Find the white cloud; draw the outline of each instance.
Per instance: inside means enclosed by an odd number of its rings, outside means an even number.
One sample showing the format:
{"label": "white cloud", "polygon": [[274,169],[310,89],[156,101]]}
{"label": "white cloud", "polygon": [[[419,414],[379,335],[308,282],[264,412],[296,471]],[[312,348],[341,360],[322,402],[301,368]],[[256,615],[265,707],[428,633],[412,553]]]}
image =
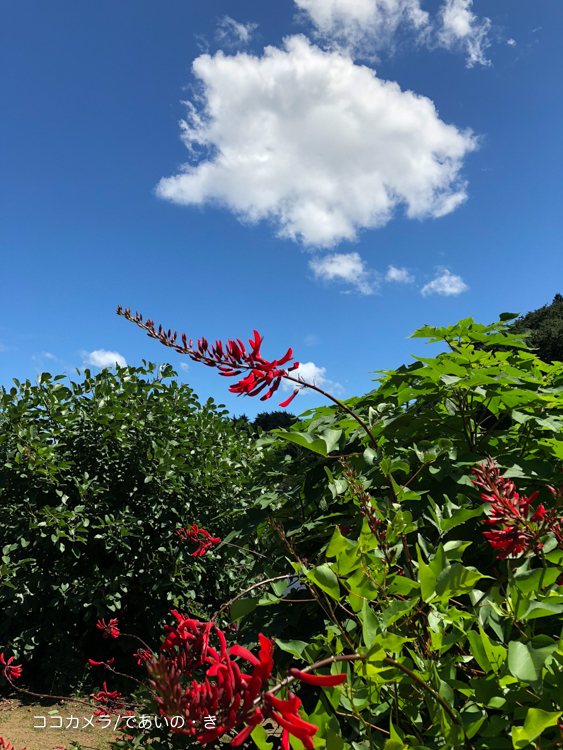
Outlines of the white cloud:
{"label": "white cloud", "polygon": [[258,26],[256,23],[250,23],[244,24],[236,21],[228,16],[224,16],[219,22],[217,31],[215,36],[217,41],[223,44],[230,45],[239,45],[248,44],[251,38],[253,33]]}
{"label": "white cloud", "polygon": [[437,267],[440,274],[431,282],[425,285],[421,291],[421,295],[426,296],[435,293],[445,296],[457,295],[470,289],[463,281],[460,276],[453,275],[446,269],[442,267]]}
{"label": "white cloud", "polygon": [[413,276],[409,274],[407,270],[403,267],[400,269],[395,268],[394,266],[390,265],[384,280],[389,281],[393,281],[403,283],[411,283],[415,280]]}
{"label": "white cloud", "polygon": [[[311,361],[306,363],[300,363],[299,367],[295,370],[288,374],[292,377],[299,377],[306,382],[316,385],[324,390],[330,390],[332,393],[341,392],[343,389],[341,385],[330,380],[325,377],[326,368],[317,366]],[[298,387],[296,383],[283,379],[281,387],[284,391],[288,391]],[[302,388],[299,393],[303,395],[308,392],[313,393],[312,389]]]}
{"label": "white cloud", "polygon": [[189,364],[185,362],[180,362],[179,365],[181,369],[185,372],[187,372],[189,369]]}
{"label": "white cloud", "polygon": [[102,349],[89,352],[83,351],[79,352],[83,359],[85,365],[95,366],[100,368],[113,367],[117,364],[122,367],[126,367],[126,361],[124,357],[117,352]]}
{"label": "white cloud", "polygon": [[365,265],[358,252],[346,254],[336,254],[313,258],[309,263],[309,267],[313,270],[315,278],[327,281],[341,280],[352,284],[362,293],[368,295],[374,293],[374,288],[370,278],[373,274],[366,270]]}
{"label": "white cloud", "polygon": [[55,361],[59,361],[58,357],[57,357],[51,353],[47,352],[43,352],[43,356],[47,358]]}
{"label": "white cloud", "polygon": [[193,71],[203,85],[200,111],[190,101],[187,120],[181,122],[184,143],[194,156],[196,146],[208,149],[208,157],[194,165],[185,163],[180,174],[160,180],[156,190],[158,196],[183,205],[219,204],[228,208],[243,221],[274,220],[280,237],[301,240],[306,246],[331,247],[343,240],[356,240],[357,229],[381,227],[390,220],[396,207],[403,205],[409,218],[440,217],[452,211],[466,199],[465,183],[459,177],[464,157],[478,146],[476,137],[440,120],[432,100],[401,89],[396,83],[379,79],[371,68],[355,65],[348,55],[320,50],[301,35],[285,39],[285,49],[267,47],[262,58],[245,53],[202,55],[193,62]]}
{"label": "white cloud", "polygon": [[311,346],[319,344],[319,340],[317,336],[314,334],[310,334],[306,336],[304,340],[304,344],[308,346]]}
{"label": "white cloud", "polygon": [[489,18],[478,19],[471,9],[474,0],[446,0],[440,12],[441,26],[438,36],[440,44],[448,49],[464,48],[467,55],[467,68],[473,67],[475,64],[488,65],[492,64],[485,58],[485,52],[491,43],[488,36],[491,26],[491,22]]}
{"label": "white cloud", "polygon": [[309,16],[316,29],[319,36],[336,40],[349,49],[366,52],[394,46],[397,30],[402,27],[417,31],[418,36],[427,34],[430,27],[428,13],[422,10],[419,0],[295,0],[296,5]]}
{"label": "white cloud", "polygon": [[517,42],[512,38],[511,38],[507,40],[506,43],[509,46],[516,46]]}

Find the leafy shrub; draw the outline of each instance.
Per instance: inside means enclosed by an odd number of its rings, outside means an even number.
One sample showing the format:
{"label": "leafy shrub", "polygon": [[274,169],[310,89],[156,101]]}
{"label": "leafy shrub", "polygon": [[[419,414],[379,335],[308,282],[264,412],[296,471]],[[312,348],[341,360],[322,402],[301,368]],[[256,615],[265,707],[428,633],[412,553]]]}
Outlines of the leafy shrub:
{"label": "leafy shrub", "polygon": [[[187,608],[203,616],[213,611],[233,587],[245,582],[253,564],[251,555],[239,551],[233,565],[223,565],[227,546],[209,553],[205,562],[191,554],[197,548],[174,535],[178,529],[196,521],[212,529],[214,536],[227,537],[237,517],[245,514],[248,467],[256,451],[250,439],[234,434],[227,413],[214,405],[212,398],[202,407],[189,386],[178,384],[171,366],[146,365],[142,368],[126,367],[92,376],[86,369],[83,382],[65,385],[63,376],[41,375],[37,386],[28,381],[0,395],[0,548],[2,555],[0,586],[0,647],[31,663],[39,685],[79,688],[89,656],[96,659],[103,651],[95,627],[96,619],[118,614],[126,629],[155,637],[172,608]],[[124,658],[116,644],[116,666]],[[129,672],[129,660],[122,666]]]}

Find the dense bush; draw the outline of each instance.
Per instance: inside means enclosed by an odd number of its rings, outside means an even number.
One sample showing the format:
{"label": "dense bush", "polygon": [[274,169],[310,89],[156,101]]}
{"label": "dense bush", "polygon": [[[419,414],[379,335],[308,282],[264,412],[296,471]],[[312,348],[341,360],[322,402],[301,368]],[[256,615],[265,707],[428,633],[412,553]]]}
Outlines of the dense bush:
{"label": "dense bush", "polygon": [[[205,562],[191,554],[197,546],[183,542],[174,532],[195,522],[224,539],[247,506],[246,486],[249,464],[256,452],[253,440],[234,433],[226,412],[209,401],[201,407],[191,389],[170,379],[177,375],[169,365],[159,368],[152,364],[142,368],[126,367],[92,376],[87,369],[82,382],[66,384],[64,376],[41,375],[38,384],[23,383],[0,395],[0,549],[2,553],[0,588],[0,651],[9,651],[22,658],[39,685],[60,689],[81,686],[88,658],[96,659],[103,649],[95,625],[97,618],[118,616],[125,629],[158,638],[172,608],[188,609],[202,617],[215,610],[231,590],[245,584],[255,558],[236,550],[231,566],[223,565],[228,546],[208,553]],[[120,664],[128,673],[131,659]]]}

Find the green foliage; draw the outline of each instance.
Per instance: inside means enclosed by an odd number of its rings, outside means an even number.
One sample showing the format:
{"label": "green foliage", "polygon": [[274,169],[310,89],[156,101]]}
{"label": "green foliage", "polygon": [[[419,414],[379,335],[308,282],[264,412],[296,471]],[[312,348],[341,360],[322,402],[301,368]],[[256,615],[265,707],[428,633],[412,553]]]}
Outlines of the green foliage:
{"label": "green foliage", "polygon": [[[527,342],[538,358],[551,365],[555,361],[563,361],[563,298],[562,294],[556,294],[551,305],[546,305],[534,311],[529,312],[515,320],[510,327],[511,334],[522,334],[526,332],[530,334]],[[478,344],[476,348],[484,348],[488,351],[498,352],[509,351],[508,347],[500,345],[482,347]]]}
{"label": "green foliage", "polygon": [[[552,533],[544,537],[546,559],[522,555],[501,564],[482,534],[486,508],[470,469],[491,456],[498,462],[503,476],[515,480],[521,496],[540,490],[538,501],[551,508],[554,500],[545,487],[561,483],[563,398],[563,363],[547,364],[529,352],[523,338],[513,333],[507,323],[517,316],[506,313],[496,325],[482,326],[469,319],[443,329],[426,326],[413,335],[446,342],[451,350],[432,358],[417,357],[413,364],[382,373],[377,390],[343,403],[353,414],[333,405],[302,414],[309,419],[258,441],[264,450],[254,473],[256,497],[263,510],[254,523],[258,538],[270,540],[269,555],[275,558],[276,570],[289,561],[302,583],[290,593],[264,595],[262,602],[239,621],[247,637],[258,631],[283,639],[278,661],[281,669],[345,654],[355,655],[355,661],[332,666],[333,673],[345,668],[350,678],[343,686],[309,694],[300,690],[308,720],[318,724],[315,747],[392,748],[473,748],[479,750],[525,747],[541,736],[543,744],[558,738],[563,694],[563,644],[560,619],[563,608],[563,586],[558,585],[563,567]],[[295,456],[280,451],[280,440],[310,452]],[[510,350],[496,353],[478,346],[502,342]],[[495,417],[494,429],[482,423],[483,408]],[[344,462],[337,458],[352,444],[357,448]],[[373,518],[378,519],[384,535],[373,534]],[[299,651],[286,646],[299,633]],[[355,417],[371,430],[371,439]],[[498,416],[510,417],[500,427]]]}
{"label": "green foliage", "polygon": [[[248,507],[246,487],[249,466],[256,452],[254,442],[234,433],[226,412],[209,401],[201,407],[189,386],[178,384],[171,366],[146,365],[140,368],[128,367],[93,375],[86,369],[83,382],[66,384],[63,377],[44,373],[36,386],[27,381],[0,395],[0,548],[0,651],[8,651],[21,660],[27,673],[35,675],[38,686],[75,688],[89,672],[88,659],[108,659],[108,644],[101,639],[96,619],[117,617],[123,631],[139,634],[154,647],[160,646],[163,623],[169,622],[171,608],[207,616],[251,575],[254,556],[237,550],[230,566],[224,560],[232,558],[232,549],[224,546],[208,552],[205,559],[190,555],[197,547],[174,536],[174,532],[195,522],[224,539]],[[118,671],[142,673],[127,647],[111,639],[109,648]]]}

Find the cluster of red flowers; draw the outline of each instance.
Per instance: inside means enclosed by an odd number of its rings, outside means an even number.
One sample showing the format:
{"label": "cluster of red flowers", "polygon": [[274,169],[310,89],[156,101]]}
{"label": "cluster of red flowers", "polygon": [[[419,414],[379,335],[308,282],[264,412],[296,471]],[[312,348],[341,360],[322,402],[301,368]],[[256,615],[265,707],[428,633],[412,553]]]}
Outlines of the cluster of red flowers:
{"label": "cluster of red flowers", "polygon": [[114,711],[124,708],[124,704],[120,700],[122,694],[116,691],[109,692],[105,681],[103,684],[103,689],[98,692],[96,696],[92,696],[93,700],[104,705],[104,708],[94,711],[94,715],[99,715],[107,713],[108,708]]}
{"label": "cluster of red flowers", "polygon": [[[1,736],[0,738],[0,750],[15,750],[15,747],[11,746],[9,742],[6,742]],[[22,749],[25,750],[25,748]]]}
{"label": "cluster of red flowers", "polygon": [[[1,673],[10,683],[12,679],[21,677],[22,669],[21,665],[12,665],[11,662],[14,661],[15,657],[10,657],[7,662],[6,662],[3,652],[0,655],[0,662],[3,666]],[[14,750],[16,749],[3,739],[3,737],[0,737],[0,750]]]}
{"label": "cluster of red flowers", "polygon": [[[163,717],[184,716],[185,726],[172,729],[179,735],[196,737],[202,745],[213,741],[235,727],[246,725],[232,740],[231,745],[238,746],[246,740],[256,726],[268,716],[283,728],[282,750],[289,750],[289,734],[299,738],[308,750],[314,750],[313,737],[318,728],[304,720],[299,716],[300,699],[289,691],[286,700],[279,699],[267,689],[274,663],[272,656],[274,642],[259,633],[260,650],[257,656],[238,644],[228,648],[224,634],[213,622],[203,623],[172,611],[178,622],[175,628],[167,627],[169,632],[161,648],[161,656],[147,665],[151,684],[157,695],[155,699]],[[294,669],[289,671],[292,677],[316,685],[332,686],[341,684],[347,679],[345,674],[320,676],[312,675]],[[246,675],[231,657],[238,657],[252,666],[252,672]],[[216,716],[217,727],[205,728],[205,716]],[[206,671],[203,683],[192,678],[195,669]],[[212,647],[209,642],[212,634],[218,639],[219,651]],[[184,686],[180,680],[186,677],[191,678],[191,684]],[[216,678],[212,684],[208,678]]]}
{"label": "cluster of red flowers", "polygon": [[[187,355],[194,361],[202,362],[208,367],[217,367],[222,376],[232,377],[240,375],[245,370],[250,370],[247,376],[229,388],[230,392],[242,395],[255,396],[267,387],[267,392],[261,397],[261,401],[268,400],[279,387],[282,378],[299,367],[299,362],[295,362],[287,369],[279,368],[293,358],[293,353],[291,347],[280,360],[268,361],[261,356],[260,349],[263,339],[258,332],[254,330],[254,340],[248,339],[251,350],[248,354],[245,347],[239,338],[235,341],[229,340],[227,347],[219,340],[210,348],[207,340],[203,338],[197,342],[197,352],[193,347],[193,340],[187,340],[186,334],[182,334],[182,347],[177,342],[177,332],[165,331],[160,325],[157,333],[154,321],[149,319],[144,324],[142,316],[138,312],[132,317],[130,308],[124,309],[119,305],[116,313],[125,317],[147,332],[148,337],[157,339],[164,345],[174,348],[176,352]],[[285,401],[279,407],[287,407],[300,390],[296,388],[291,396]]]}
{"label": "cluster of red flowers", "polygon": [[109,624],[106,625],[105,620],[103,619],[97,622],[97,627],[103,631],[102,634],[104,638],[110,638],[108,637],[116,638],[119,636],[120,632],[117,626],[118,620],[116,619],[110,619]]}
{"label": "cluster of red flowers", "polygon": [[480,498],[492,504],[491,516],[483,522],[502,527],[484,534],[493,548],[503,551],[496,557],[502,561],[510,555],[517,555],[529,547],[537,552],[543,545],[539,537],[548,529],[557,531],[558,525],[554,512],[548,512],[541,503],[530,517],[530,507],[539,494],[538,490],[529,497],[520,497],[513,482],[509,479],[500,477],[500,471],[495,461],[489,456],[486,464],[481,464],[476,468],[471,471],[479,477],[470,481],[486,490],[491,494],[482,493]]}
{"label": "cluster of red flowers", "polygon": [[2,652],[0,655],[0,661],[3,666],[1,674],[10,681],[15,678],[20,678],[22,671],[21,665],[11,665],[11,662],[14,661],[15,657],[10,657],[6,663],[4,656]]}
{"label": "cluster of red flowers", "polygon": [[139,651],[134,654],[134,657],[137,658],[137,664],[139,665],[147,662],[151,660],[153,656],[151,652],[145,649],[139,649]]}
{"label": "cluster of red flowers", "polygon": [[[193,541],[199,543],[199,547],[196,551],[192,553],[192,556],[203,556],[213,545],[221,542],[220,537],[211,537],[210,533],[204,529],[200,528],[195,524],[187,529],[182,528],[175,532],[175,535],[180,537],[181,541]],[[203,534],[203,538],[199,537]]]}

